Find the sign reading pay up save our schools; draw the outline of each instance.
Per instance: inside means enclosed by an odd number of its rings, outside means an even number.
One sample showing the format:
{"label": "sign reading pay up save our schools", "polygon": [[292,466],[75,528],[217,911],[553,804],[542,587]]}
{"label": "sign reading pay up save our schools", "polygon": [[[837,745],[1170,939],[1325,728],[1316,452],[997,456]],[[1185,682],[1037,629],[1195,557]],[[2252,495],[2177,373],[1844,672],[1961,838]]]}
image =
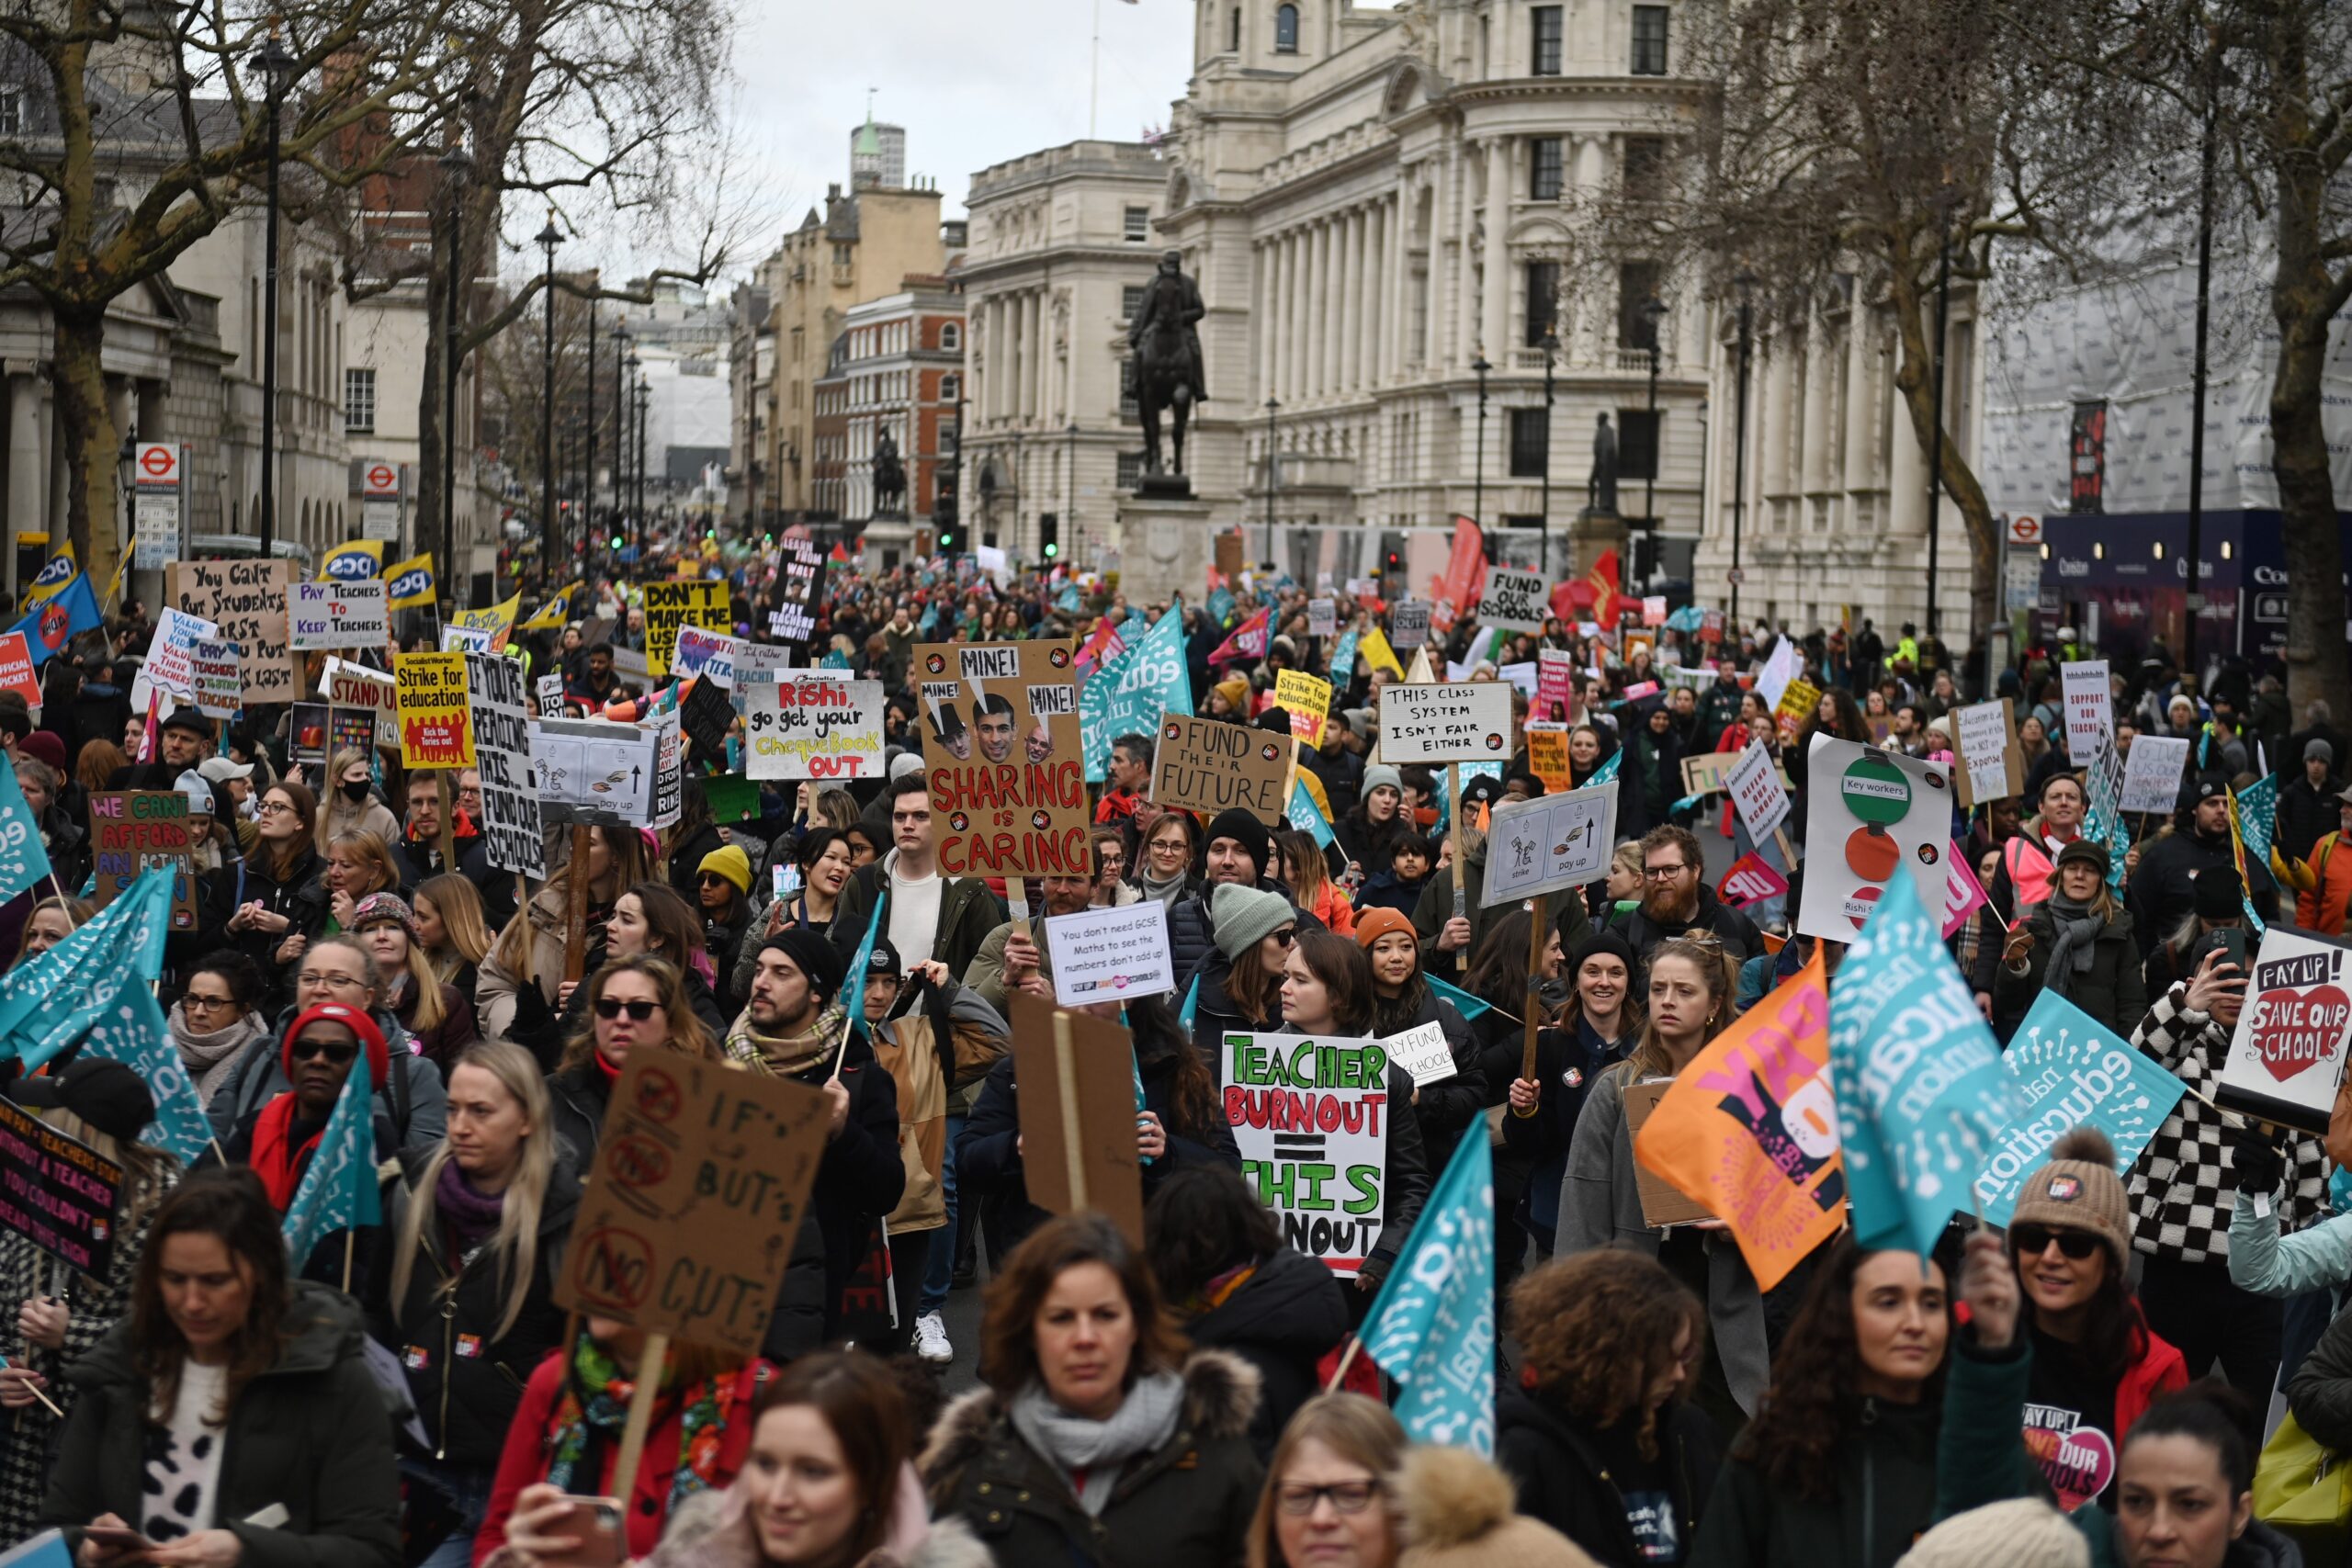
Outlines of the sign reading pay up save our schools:
{"label": "sign reading pay up save our schools", "polygon": [[2352,944],[2274,925],[2265,935],[2256,955],[2240,1017],[2216,1094],[2221,1105],[2323,1136],[2345,1071],[2347,1042],[2352,1042]]}

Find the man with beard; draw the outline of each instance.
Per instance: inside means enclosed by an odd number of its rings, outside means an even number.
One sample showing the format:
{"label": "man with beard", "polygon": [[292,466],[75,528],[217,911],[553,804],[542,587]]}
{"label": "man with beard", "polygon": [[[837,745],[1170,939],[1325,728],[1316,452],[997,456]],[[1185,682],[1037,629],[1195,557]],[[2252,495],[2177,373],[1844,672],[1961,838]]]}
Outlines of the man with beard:
{"label": "man with beard", "polygon": [[[963,976],[965,984],[993,1009],[1009,1017],[1010,994],[1023,990],[1050,1003],[1056,999],[1049,946],[1042,939],[1042,930],[1010,919],[991,931]],[[1091,875],[1075,874],[1046,875],[1042,880],[1043,917],[1062,916],[1081,912],[1090,906],[1094,890]],[[1090,998],[1064,998],[1077,1003]]]}
{"label": "man with beard", "polygon": [[1000,694],[989,694],[975,705],[975,716],[980,751],[987,761],[1001,763],[1010,761],[1013,742],[1014,711],[1009,700]]}
{"label": "man with beard", "polygon": [[[907,1178],[899,1152],[896,1089],[863,1035],[845,1039],[846,1004],[837,998],[848,965],[819,932],[796,929],[768,938],[760,951],[748,1004],[727,1035],[728,1055],[750,1068],[820,1089],[828,1102],[828,1134],[808,1203],[824,1238],[826,1335],[831,1338],[839,1324],[842,1292],[860,1268],[878,1222],[899,1204]],[[839,1074],[834,1074],[835,1053],[843,1051]]]}
{"label": "man with beard", "polygon": [[1737,964],[1764,953],[1760,931],[1745,913],[1720,903],[1705,881],[1703,858],[1696,837],[1682,828],[1668,825],[1650,829],[1639,842],[1645,874],[1639,905],[1612,922],[1612,928],[1623,933],[1645,968],[1651,953],[1664,941],[1691,935],[1713,935]]}
{"label": "man with beard", "polygon": [[[2143,958],[2196,911],[2198,878],[2218,869],[2236,874],[2228,809],[2229,786],[2222,774],[2206,773],[2195,781],[2193,803],[2175,814],[2175,831],[2148,842],[2127,885],[2127,902]],[[2267,866],[2249,855],[2245,864],[2245,888],[2256,913],[2267,923],[2277,920],[2278,891]]]}

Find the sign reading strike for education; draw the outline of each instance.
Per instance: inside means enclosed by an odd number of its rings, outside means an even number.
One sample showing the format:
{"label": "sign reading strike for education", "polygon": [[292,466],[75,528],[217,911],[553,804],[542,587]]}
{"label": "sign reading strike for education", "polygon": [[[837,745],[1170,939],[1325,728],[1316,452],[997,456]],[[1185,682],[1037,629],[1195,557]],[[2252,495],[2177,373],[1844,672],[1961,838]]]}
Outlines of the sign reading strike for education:
{"label": "sign reading strike for education", "polygon": [[191,649],[190,663],[194,684],[194,703],[200,714],[216,718],[232,718],[241,708],[241,654],[237,645],[225,639],[199,638]]}
{"label": "sign reading strike for education", "polygon": [[477,765],[481,776],[483,821],[481,826],[490,865],[542,880],[547,876],[539,795],[534,776],[529,704],[522,664],[502,654],[467,654],[466,675]]}
{"label": "sign reading strike for education", "polygon": [[1986,1222],[2007,1227],[2020,1196],[2045,1164],[2050,1147],[2074,1127],[2091,1125],[2108,1137],[2115,1151],[2119,1177],[2128,1172],[2187,1091],[2185,1084],[2132,1045],[2128,1035],[2118,1035],[2051,990],[2043,990],[2004,1052],[2003,1066],[2018,1083],[2027,1109],[2000,1142],[1973,1185]]}
{"label": "sign reading strike for education", "polygon": [[1845,1190],[1834,1097],[1826,1072],[1828,996],[1823,958],[1815,957],[1702,1050],[1662,1097],[1634,1141],[1636,1163],[1726,1223],[1760,1288],[1769,1290],[1844,1224]]}
{"label": "sign reading strike for education", "polygon": [[613,1089],[594,1168],[586,1183],[556,1293],[558,1304],[741,1356],[755,1355],[765,1333],[826,1142],[828,1120],[824,1094],[807,1085],[663,1051],[633,1052]]}
{"label": "sign reading strike for education", "polygon": [[1490,908],[1601,879],[1607,874],[1614,844],[1613,832],[1619,792],[1614,784],[1497,805],[1491,811],[1482,904]]}
{"label": "sign reading strike for education", "polygon": [[1056,1000],[1066,1008],[1173,992],[1177,986],[1168,938],[1165,905],[1151,897],[1133,905],[1113,908],[1091,908],[1071,915],[1047,917],[1044,924]]}
{"label": "sign reading strike for education", "polygon": [[673,661],[676,674],[708,678],[720,690],[732,690],[741,642],[731,635],[709,631],[699,626],[681,625],[675,632]]}
{"label": "sign reading strike for education", "polygon": [[650,729],[603,720],[542,720],[533,727],[533,754],[542,804],[614,815],[630,826],[650,827],[655,779],[659,767],[657,738]]}
{"label": "sign reading strike for education", "polygon": [[1808,755],[1809,778],[1805,875],[1795,927],[1801,934],[1849,942],[1864,926],[1894,879],[1907,874],[1919,906],[1940,911],[1945,904],[1951,809],[1944,765],[1816,734]]}
{"label": "sign reading strike for education", "polygon": [[783,671],[775,679],[744,682],[747,773],[752,779],[853,779],[879,777],[883,767],[885,696],[880,681],[851,681],[827,672]]}
{"label": "sign reading strike for education", "polygon": [[238,644],[240,650],[244,705],[291,702],[301,695],[301,674],[289,640],[288,608],[290,563],[284,560],[209,560],[175,562],[167,571],[164,602],[212,624],[211,635]]}
{"label": "sign reading strike for education", "polygon": [[1509,756],[1512,687],[1499,681],[1454,684],[1385,684],[1380,694],[1381,759],[1390,765],[1504,760]]}
{"label": "sign reading strike for education", "polygon": [[2177,804],[2182,777],[2191,755],[2192,742],[2189,739],[2143,735],[2137,737],[2125,759],[2119,809],[2124,812],[2170,814]]}
{"label": "sign reading strike for education", "polygon": [[394,660],[401,759],[403,769],[464,767],[476,765],[468,712],[467,655],[458,652],[401,653]]}
{"label": "sign reading strike for education", "polygon": [[297,650],[384,648],[390,633],[386,585],[379,580],[358,581],[308,581],[293,583],[290,588],[289,615],[291,647]]}
{"label": "sign reading strike for education", "polygon": [[729,590],[725,582],[663,581],[645,583],[642,591],[645,630],[645,656],[650,679],[661,681],[669,677],[679,626],[690,624],[720,633],[729,630]]}
{"label": "sign reading strike for education", "polygon": [[1275,1215],[1289,1247],[1323,1261],[1341,1277],[1353,1277],[1380,1240],[1386,1172],[1388,1053],[1376,1040],[1228,1032],[1223,1041],[1223,1106],[1243,1162],[1243,1175]]}
{"label": "sign reading strike for education", "polygon": [[1489,567],[1476,613],[1482,626],[1528,632],[1539,632],[1549,612],[1544,577],[1540,572],[1525,571],[1497,565]]}
{"label": "sign reading strike for education", "polygon": [[922,748],[942,871],[948,875],[1030,875],[1092,874],[1082,742],[1071,641],[1030,641],[1012,643],[922,644],[914,648],[913,675],[921,705]]}
{"label": "sign reading strike for education", "polygon": [[1458,1071],[1442,1025],[1434,1022],[1418,1026],[1380,1041],[1390,1060],[1411,1075],[1417,1089],[1456,1076]]}
{"label": "sign reading strike for education", "polygon": [[92,794],[88,798],[95,901],[101,909],[114,902],[150,867],[163,867],[174,875],[170,929],[175,931],[194,931],[199,915],[187,797],[175,790],[136,790]]}
{"label": "sign reading strike for education", "polygon": [[1800,677],[1789,681],[1774,707],[1773,716],[1784,743],[1793,743],[1802,731],[1805,721],[1815,714],[1822,695],[1819,688]]}
{"label": "sign reading strike for education", "polygon": [[2215,1098],[2223,1107],[2324,1137],[2346,1066],[2347,1043],[2352,1036],[2352,943],[2273,924],[2262,938]]}
{"label": "sign reading strike for education", "polygon": [[2066,733],[2066,756],[2078,767],[2087,762],[2096,752],[2098,736],[2112,738],[2112,699],[2108,661],[2100,660],[2061,663],[2060,671]]}
{"label": "sign reading strike for education", "polygon": [[1273,826],[1283,822],[1283,785],[1289,774],[1293,740],[1261,730],[1208,719],[1170,714],[1159,723],[1151,799],[1159,806],[1214,814],[1236,807]]}
{"label": "sign reading strike for education", "polygon": [[123,1168],[13,1103],[0,1099],[0,1226],[19,1235],[76,1271],[104,1279],[110,1269],[115,1228],[113,1219],[124,1177]]}
{"label": "sign reading strike for education", "polygon": [[1097,670],[1080,687],[1080,701],[1087,780],[1091,783],[1105,782],[1110,753],[1117,737],[1127,734],[1153,735],[1163,715],[1191,716],[1193,709],[1180,616],[1171,611]]}
{"label": "sign reading strike for education", "polygon": [[1751,741],[1724,778],[1724,788],[1751,839],[1758,841],[1770,836],[1788,816],[1792,802],[1777,762],[1761,744]]}
{"label": "sign reading strike for education", "polygon": [[1319,746],[1328,721],[1332,687],[1329,682],[1299,671],[1284,670],[1277,673],[1275,691],[1276,703],[1289,714],[1291,733],[1310,747]]}
{"label": "sign reading strike for education", "polygon": [[1136,1145],[1135,1051],[1129,1032],[1105,1020],[1058,1009],[1025,992],[1016,990],[1011,998],[1014,1069],[1022,1089],[1019,1098],[1020,1134],[1029,1196],[1038,1206],[1055,1214],[1095,1211],[1111,1218],[1136,1247],[1144,1244],[1139,1158]]}
{"label": "sign reading strike for education", "polygon": [[2008,698],[1955,709],[1955,747],[1958,761],[1953,781],[1962,807],[1973,810],[1977,802],[2020,796],[2024,783],[2022,757],[2016,739],[2013,707]]}

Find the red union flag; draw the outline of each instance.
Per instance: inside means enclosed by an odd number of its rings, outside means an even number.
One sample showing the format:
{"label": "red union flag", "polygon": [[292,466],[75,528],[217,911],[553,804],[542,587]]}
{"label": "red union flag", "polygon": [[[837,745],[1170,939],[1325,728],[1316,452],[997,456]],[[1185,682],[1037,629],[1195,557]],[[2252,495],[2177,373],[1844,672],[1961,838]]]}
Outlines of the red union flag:
{"label": "red union flag", "polygon": [[1752,852],[1743,856],[1729,868],[1718,886],[1718,896],[1723,902],[1736,908],[1786,895],[1790,887],[1785,879],[1758,854]]}

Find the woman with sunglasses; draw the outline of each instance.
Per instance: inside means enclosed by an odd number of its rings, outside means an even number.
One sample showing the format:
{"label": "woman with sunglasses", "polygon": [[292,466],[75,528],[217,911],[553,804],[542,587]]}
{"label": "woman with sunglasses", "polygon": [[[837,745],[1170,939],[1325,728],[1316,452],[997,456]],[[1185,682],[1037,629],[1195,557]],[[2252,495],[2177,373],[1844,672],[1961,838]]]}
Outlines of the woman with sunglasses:
{"label": "woman with sunglasses", "polygon": [[1299,933],[1297,911],[1286,896],[1227,882],[1214,887],[1209,902],[1213,947],[1197,969],[1197,992],[1194,1001],[1194,1042],[1220,1076],[1227,1032],[1272,1031],[1282,1023],[1282,983],[1291,946]]}
{"label": "woman with sunglasses", "polygon": [[718,1042],[689,1002],[680,970],[662,958],[640,954],[618,959],[601,967],[584,986],[586,1026],[572,1035],[548,1084],[556,1125],[574,1173],[583,1175],[591,1168],[599,1143],[612,1089],[632,1050],[668,1050],[702,1060],[725,1061]]}
{"label": "woman with sunglasses", "polygon": [[2132,1247],[2127,1200],[2109,1141],[2094,1129],[2077,1128],[2052,1145],[2048,1163],[2026,1179],[2006,1235],[2008,1254],[2018,1277],[2032,1363],[2027,1400],[2026,1449],[2062,1507],[2069,1511],[2094,1500],[2112,1513],[2116,1506],[2115,1460],[2135,1422],[2154,1398],[2189,1382],[2183,1356],[2149,1328],[2126,1276]]}
{"label": "woman with sunglasses", "polygon": [[268,1033],[269,1025],[253,1005],[262,989],[262,979],[248,958],[232,950],[220,950],[199,959],[184,972],[184,988],[166,1018],[175,1052],[201,1103],[207,1103],[230,1076],[241,1054]]}

